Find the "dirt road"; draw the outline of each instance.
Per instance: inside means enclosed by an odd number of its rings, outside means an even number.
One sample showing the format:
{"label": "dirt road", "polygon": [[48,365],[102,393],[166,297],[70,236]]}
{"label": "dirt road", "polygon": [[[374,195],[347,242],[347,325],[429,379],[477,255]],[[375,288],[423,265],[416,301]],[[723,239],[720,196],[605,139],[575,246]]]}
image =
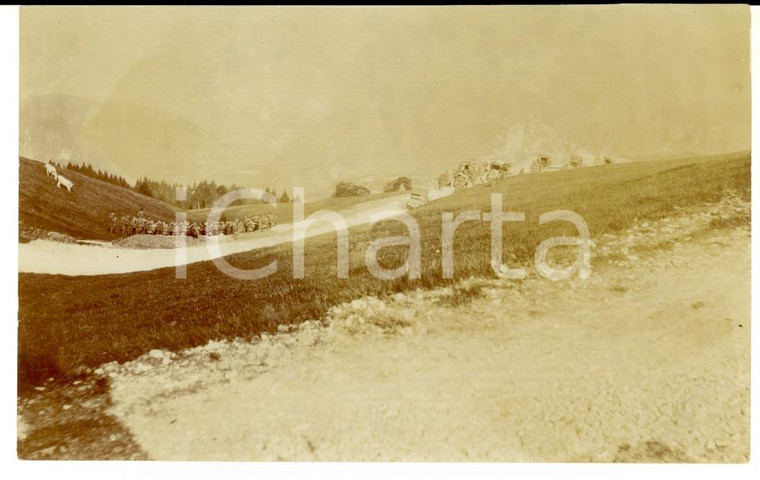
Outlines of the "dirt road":
{"label": "dirt road", "polygon": [[[125,273],[150,270],[194,263],[234,254],[268,247],[293,241],[293,225],[278,225],[269,231],[241,236],[237,239],[222,236],[216,251],[205,246],[191,246],[175,249],[144,249],[114,248],[109,245],[86,245],[75,243],[64,243],[48,240],[38,240],[18,245],[19,273],[33,273],[75,275],[97,275]],[[341,212],[348,227],[369,223],[373,215],[380,219],[384,213],[390,217],[396,210],[403,210],[409,197],[409,193],[358,204]],[[306,233],[306,238],[334,231],[334,227],[326,222],[313,223]]]}
{"label": "dirt road", "polygon": [[534,276],[522,282],[472,279],[450,288],[399,294],[387,299],[366,298],[334,308],[324,324],[311,321],[293,330],[255,340],[215,343],[177,354],[155,351],[125,365],[105,364],[97,373],[111,378],[112,413],[121,419],[147,454],[154,459],[254,460],[563,461],[747,461],[749,456],[750,246],[748,227],[704,230],[715,217],[749,206],[724,205],[675,218],[641,224],[612,238],[598,239],[592,279],[552,283]]}

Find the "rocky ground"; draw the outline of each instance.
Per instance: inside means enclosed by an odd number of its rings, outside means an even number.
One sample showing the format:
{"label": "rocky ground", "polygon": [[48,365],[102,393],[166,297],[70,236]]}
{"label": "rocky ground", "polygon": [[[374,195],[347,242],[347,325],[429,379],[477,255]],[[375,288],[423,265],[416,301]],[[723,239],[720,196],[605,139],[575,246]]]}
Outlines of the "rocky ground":
{"label": "rocky ground", "polygon": [[111,398],[108,392],[108,381],[92,376],[63,384],[55,382],[53,378],[29,392],[25,392],[18,402],[18,458],[33,460],[87,460],[98,459],[121,460],[143,460],[148,458],[134,440],[131,434],[120,421],[108,413]]}
{"label": "rocky ground", "polygon": [[21,220],[19,223],[19,243],[27,243],[36,240],[46,240],[63,243],[76,243],[77,239],[69,235],[57,232],[51,232],[36,228],[26,226]]}
{"label": "rocky ground", "polygon": [[[588,461],[746,462],[749,456],[750,280],[749,205],[734,197],[720,203],[689,210],[659,221],[639,222],[631,229],[595,240],[591,279],[550,282],[532,272],[525,281],[468,279],[452,287],[401,293],[385,298],[367,297],[333,308],[327,317],[256,338],[219,342],[177,353],[155,350],[129,363],[102,365],[90,381],[105,435],[96,439],[105,455],[85,450],[89,458],[127,458],[232,460]],[[20,454],[27,451],[30,458],[77,457],[80,450],[69,442],[66,452],[32,439],[44,438],[44,416],[26,400],[20,401]],[[92,397],[69,394],[63,400],[43,391],[35,393],[59,413],[79,412]]]}

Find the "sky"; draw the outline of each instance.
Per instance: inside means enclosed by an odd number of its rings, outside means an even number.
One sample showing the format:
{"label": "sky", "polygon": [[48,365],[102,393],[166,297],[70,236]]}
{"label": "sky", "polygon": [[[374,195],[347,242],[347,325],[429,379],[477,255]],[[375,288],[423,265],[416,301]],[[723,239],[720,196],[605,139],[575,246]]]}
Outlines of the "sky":
{"label": "sky", "polygon": [[341,8],[245,7],[22,7],[20,43],[20,154],[39,159],[87,160],[133,179],[142,176],[184,182],[207,179],[253,186],[303,186],[322,193],[341,179],[384,178],[400,174],[433,175],[464,161],[492,157],[518,131],[550,133],[573,148],[613,156],[718,153],[750,149],[749,9],[745,6],[536,6],[530,7]]}

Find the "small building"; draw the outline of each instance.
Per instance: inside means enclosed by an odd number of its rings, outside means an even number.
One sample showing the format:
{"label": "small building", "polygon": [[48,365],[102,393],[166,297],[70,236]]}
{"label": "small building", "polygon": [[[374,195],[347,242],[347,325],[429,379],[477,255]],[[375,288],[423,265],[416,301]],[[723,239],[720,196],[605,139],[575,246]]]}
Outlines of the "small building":
{"label": "small building", "polygon": [[429,197],[429,193],[427,188],[419,186],[413,186],[411,190],[410,198],[407,204],[407,208],[416,208],[428,202]]}

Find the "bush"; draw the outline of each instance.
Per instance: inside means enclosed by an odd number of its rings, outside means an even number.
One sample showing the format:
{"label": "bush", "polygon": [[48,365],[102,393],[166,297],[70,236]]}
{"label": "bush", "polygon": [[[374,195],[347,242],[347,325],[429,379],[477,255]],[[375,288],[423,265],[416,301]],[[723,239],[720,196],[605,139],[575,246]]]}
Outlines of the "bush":
{"label": "bush", "polygon": [[411,190],[412,186],[412,181],[407,177],[398,177],[398,178],[385,184],[383,191],[386,193],[389,192],[393,192],[405,190]]}
{"label": "bush", "polygon": [[335,191],[333,197],[346,197],[367,195],[370,194],[370,190],[366,187],[349,182],[339,182],[336,186]]}

